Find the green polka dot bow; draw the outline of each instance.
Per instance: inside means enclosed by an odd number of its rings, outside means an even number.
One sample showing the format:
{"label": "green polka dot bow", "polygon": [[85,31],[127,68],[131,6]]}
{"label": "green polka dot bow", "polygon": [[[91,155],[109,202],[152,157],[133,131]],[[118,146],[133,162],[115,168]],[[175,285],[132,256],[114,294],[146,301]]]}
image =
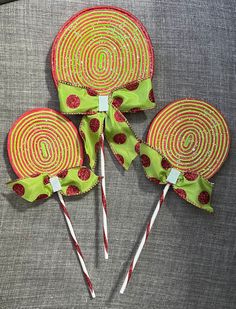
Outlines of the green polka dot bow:
{"label": "green polka dot bow", "polygon": [[150,109],[155,107],[151,79],[146,79],[139,82],[129,84],[124,87],[114,90],[109,96],[99,96],[96,92],[91,89],[73,86],[63,82],[59,82],[58,89],[61,112],[65,114],[83,114],[84,116],[81,121],[80,128],[80,133],[84,141],[85,149],[89,159],[91,168],[95,168],[97,153],[101,144],[101,136],[104,134],[118,162],[126,169],[127,169],[138,154],[137,150],[139,142],[127,120],[122,113],[129,112],[135,112],[143,110]]}
{"label": "green polka dot bow", "polygon": [[[62,171],[56,175],[58,180],[60,184],[60,188],[58,192],[66,196],[70,196],[79,195],[85,193],[89,191],[99,183],[100,177],[94,174],[91,170],[86,167],[82,166],[83,167],[77,167],[71,168],[67,170]],[[43,174],[39,174],[9,182],[8,184],[13,190],[17,194],[29,202],[33,202],[41,199],[45,199],[51,196],[54,192],[53,187],[51,180],[54,178],[45,173],[41,173]]]}
{"label": "green polka dot bow", "polygon": [[146,176],[149,180],[159,184],[168,184],[168,178],[172,170],[176,171],[177,175],[176,182],[171,184],[175,192],[183,199],[197,207],[212,213],[213,209],[210,203],[210,198],[212,193],[213,185],[206,179],[201,176],[197,173],[192,171],[187,171],[182,173],[173,168],[169,161],[162,156],[158,151],[154,149],[150,146],[144,143],[140,143],[140,152],[141,162],[145,172]]}

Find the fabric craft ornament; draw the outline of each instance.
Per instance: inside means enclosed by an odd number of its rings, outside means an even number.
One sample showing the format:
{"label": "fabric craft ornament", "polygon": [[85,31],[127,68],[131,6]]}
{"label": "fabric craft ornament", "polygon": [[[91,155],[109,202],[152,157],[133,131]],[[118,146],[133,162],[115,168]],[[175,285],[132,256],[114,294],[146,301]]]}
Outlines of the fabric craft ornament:
{"label": "fabric craft ornament", "polygon": [[104,6],[106,7],[93,7],[79,12],[65,23],[55,38],[52,49],[52,75],[58,91],[61,112],[67,114],[80,114],[84,115],[81,122],[79,130],[84,142],[85,148],[91,168],[95,167],[98,153],[100,149],[102,180],[103,222],[104,248],[105,259],[108,259],[108,245],[107,214],[105,180],[104,135],[116,158],[126,170],[138,154],[139,142],[123,113],[141,111],[155,107],[151,78],[153,74],[154,56],[151,42],[147,32],[139,20],[128,12],[118,8]]}
{"label": "fabric craft ornament", "polygon": [[123,294],[131,277],[136,264],[160,209],[164,201],[169,188],[172,187],[178,196],[197,207],[212,213],[213,211],[210,201],[213,185],[207,179],[211,178],[219,169],[227,157],[230,145],[229,129],[225,120],[219,111],[208,103],[202,101],[191,99],[184,99],[169,104],[156,115],[151,123],[147,136],[147,144],[143,143],[140,146],[140,152],[141,162],[146,176],[149,180],[159,184],[165,184],[164,190],[148,224],[142,239],[130,266],[120,291]]}
{"label": "fabric craft ornament", "polygon": [[8,156],[13,169],[19,179],[8,183],[9,187],[17,194],[26,200],[30,202],[48,198],[56,191],[59,198],[61,208],[70,233],[71,239],[79,259],[85,279],[92,297],[96,297],[94,291],[84,260],[82,253],[73,229],[71,220],[62,195],[69,196],[80,195],[89,191],[98,184],[100,178],[86,167],[82,166],[83,160],[83,153],[82,142],[74,125],[63,115],[51,109],[45,108],[41,108],[31,110],[23,114],[13,125],[8,135]]}

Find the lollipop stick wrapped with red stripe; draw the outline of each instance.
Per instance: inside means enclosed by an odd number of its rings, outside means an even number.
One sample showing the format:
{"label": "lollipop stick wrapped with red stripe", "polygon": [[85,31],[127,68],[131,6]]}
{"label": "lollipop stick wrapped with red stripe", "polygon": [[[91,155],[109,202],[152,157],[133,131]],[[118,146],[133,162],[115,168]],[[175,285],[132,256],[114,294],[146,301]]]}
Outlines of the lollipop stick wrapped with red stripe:
{"label": "lollipop stick wrapped with red stripe", "polygon": [[206,102],[192,99],[184,99],[169,104],[155,116],[150,126],[147,137],[147,144],[143,143],[140,146],[140,155],[145,174],[147,178],[157,184],[166,184],[157,205],[147,226],[142,239],[130,266],[120,291],[123,294],[133,273],[133,271],[159,211],[164,201],[169,188],[172,187],[178,196],[195,206],[212,214],[213,210],[210,200],[213,184],[208,181],[218,170],[226,159],[229,149],[230,144],[229,131],[226,121],[218,110]]}
{"label": "lollipop stick wrapped with red stripe", "polygon": [[82,166],[83,160],[83,152],[82,143],[75,127],[67,118],[58,112],[47,108],[41,108],[28,111],[24,114],[15,122],[10,131],[8,137],[8,154],[10,162],[19,179],[8,183],[9,187],[17,194],[29,202],[33,202],[42,199],[46,199],[53,195],[54,191],[58,195],[61,209],[70,233],[71,239],[79,259],[80,263],[87,285],[93,299],[95,294],[80,247],[75,234],[69,214],[64,201],[63,196],[80,195],[89,191],[99,182],[100,178],[86,167]]}

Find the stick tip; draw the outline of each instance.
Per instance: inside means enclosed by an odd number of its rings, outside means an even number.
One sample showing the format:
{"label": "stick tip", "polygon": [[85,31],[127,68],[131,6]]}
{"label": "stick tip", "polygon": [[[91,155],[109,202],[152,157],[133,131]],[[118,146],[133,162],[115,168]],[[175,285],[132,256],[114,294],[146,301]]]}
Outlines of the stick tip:
{"label": "stick tip", "polygon": [[120,294],[124,295],[122,294],[124,294],[124,290],[121,289],[120,292]]}
{"label": "stick tip", "polygon": [[125,288],[127,287],[123,286],[122,286],[120,290],[120,294],[124,294]]}
{"label": "stick tip", "polygon": [[91,291],[91,295],[93,299],[96,297],[95,292],[93,291]]}

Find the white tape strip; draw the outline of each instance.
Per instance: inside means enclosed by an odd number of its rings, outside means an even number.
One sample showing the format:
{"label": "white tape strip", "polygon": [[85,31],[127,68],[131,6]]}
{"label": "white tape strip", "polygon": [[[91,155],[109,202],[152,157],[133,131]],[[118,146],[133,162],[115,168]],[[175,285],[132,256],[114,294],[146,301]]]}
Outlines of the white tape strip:
{"label": "white tape strip", "polygon": [[107,112],[108,110],[109,105],[108,104],[108,96],[99,96],[99,112]]}
{"label": "white tape strip", "polygon": [[58,177],[56,176],[52,176],[54,177],[50,177],[50,182],[52,186],[53,192],[57,192],[61,190],[61,185]]}
{"label": "white tape strip", "polygon": [[167,182],[172,184],[176,184],[177,181],[180,174],[180,171],[176,170],[178,169],[172,168],[167,178]]}

